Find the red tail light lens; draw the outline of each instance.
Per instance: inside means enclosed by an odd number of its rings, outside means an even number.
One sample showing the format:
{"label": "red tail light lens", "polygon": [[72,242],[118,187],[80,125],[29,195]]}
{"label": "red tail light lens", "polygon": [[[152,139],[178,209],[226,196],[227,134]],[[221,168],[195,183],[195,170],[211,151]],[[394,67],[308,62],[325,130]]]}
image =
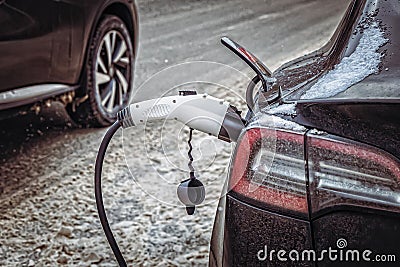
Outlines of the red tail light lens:
{"label": "red tail light lens", "polygon": [[229,184],[230,193],[241,200],[255,205],[262,208],[266,208],[298,215],[302,217],[308,215],[306,183],[304,156],[304,137],[303,133],[299,133],[281,130],[274,130],[266,128],[252,128],[245,132],[238,143],[235,156],[232,162]]}
{"label": "red tail light lens", "polygon": [[322,211],[345,206],[364,207],[399,212],[400,210],[400,165],[398,159],[386,152],[375,147],[345,139],[329,136],[308,135],[308,145],[310,188],[311,210],[316,215]]}

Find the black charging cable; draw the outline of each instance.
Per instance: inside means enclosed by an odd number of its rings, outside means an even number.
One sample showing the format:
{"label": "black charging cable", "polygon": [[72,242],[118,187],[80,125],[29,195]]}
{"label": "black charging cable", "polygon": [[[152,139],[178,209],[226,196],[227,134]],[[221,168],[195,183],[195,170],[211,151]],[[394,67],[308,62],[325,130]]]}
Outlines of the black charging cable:
{"label": "black charging cable", "polygon": [[95,191],[95,195],[96,203],[100,221],[105,234],[108,241],[118,263],[120,267],[127,267],[127,264],[119,248],[111,229],[109,225],[104,206],[102,194],[101,183],[101,177],[103,162],[107,148],[112,138],[116,132],[121,126],[120,122],[117,121],[108,129],[101,143],[97,156],[95,166],[95,177],[94,181]]}

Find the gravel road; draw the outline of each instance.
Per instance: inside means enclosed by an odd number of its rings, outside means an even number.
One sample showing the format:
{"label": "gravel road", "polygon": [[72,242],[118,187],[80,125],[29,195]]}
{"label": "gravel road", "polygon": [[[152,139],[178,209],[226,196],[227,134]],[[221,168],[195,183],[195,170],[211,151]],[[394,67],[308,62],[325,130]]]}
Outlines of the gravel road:
{"label": "gravel road", "polygon": [[[71,122],[59,103],[52,103],[51,107],[43,108],[39,115],[30,114],[0,123],[0,266],[116,266],[115,261],[98,221],[93,192],[93,164],[104,129],[79,129],[71,127]],[[187,175],[186,142],[188,131],[173,123],[149,125],[143,128],[120,131],[111,142],[105,162],[103,184],[105,203],[111,224],[123,252],[130,266],[206,266],[208,262],[208,249],[213,219],[217,206],[217,200],[224,182],[232,146],[212,139],[206,135],[195,133],[194,146],[195,166],[207,187],[207,205],[201,206],[194,216],[186,216],[183,207],[177,206],[174,190],[176,182],[185,179]],[[140,47],[135,77],[135,85],[138,89],[149,77],[166,68],[181,63],[197,61],[212,61],[232,66],[250,76],[251,71],[218,42],[221,36],[228,35],[257,55],[273,70],[282,63],[319,47],[325,43],[332,33],[349,1],[294,1],[290,0],[276,1],[247,0],[243,1],[199,1],[179,0],[173,1],[139,0],[138,4],[140,17]],[[216,85],[201,89],[222,97],[234,98],[235,93],[243,95],[246,79],[234,71],[227,71],[222,65],[207,63],[194,63],[197,68],[170,69],[176,75],[157,76],[140,89],[134,100],[144,99],[160,95],[164,89],[153,85],[161,84],[170,86],[182,80],[204,80],[223,81],[224,86]],[[170,77],[167,82],[159,77]],[[199,82],[199,87],[206,86]],[[128,155],[126,162],[124,154]]]}

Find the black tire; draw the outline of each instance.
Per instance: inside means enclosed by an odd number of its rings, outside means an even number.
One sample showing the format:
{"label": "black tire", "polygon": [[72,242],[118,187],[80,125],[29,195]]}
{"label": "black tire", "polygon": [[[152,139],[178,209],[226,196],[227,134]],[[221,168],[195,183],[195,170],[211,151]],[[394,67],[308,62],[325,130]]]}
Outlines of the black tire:
{"label": "black tire", "polygon": [[79,125],[86,127],[101,127],[108,126],[116,121],[117,112],[127,106],[131,97],[133,84],[134,56],[134,51],[131,38],[128,30],[125,24],[119,17],[111,15],[106,15],[101,19],[89,44],[86,66],[83,71],[81,87],[76,93],[76,101],[67,107],[67,110],[73,120]]}

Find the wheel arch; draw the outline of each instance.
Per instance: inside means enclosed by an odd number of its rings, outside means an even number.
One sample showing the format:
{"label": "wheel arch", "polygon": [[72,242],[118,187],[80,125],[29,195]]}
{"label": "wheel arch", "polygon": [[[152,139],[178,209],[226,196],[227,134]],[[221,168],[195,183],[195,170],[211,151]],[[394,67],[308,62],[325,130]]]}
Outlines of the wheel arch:
{"label": "wheel arch", "polygon": [[[104,9],[100,16],[97,20],[96,27],[100,21],[101,17],[104,15],[115,15],[122,19],[127,26],[128,30],[131,35],[133,43],[135,56],[136,55],[138,46],[138,16],[136,8],[136,5],[133,5],[132,13],[131,11],[130,13],[129,7],[125,4],[122,2],[113,2]],[[94,33],[94,27],[92,30],[91,37]]]}
{"label": "wheel arch", "polygon": [[[83,51],[84,55],[81,60],[79,77],[78,84],[83,84],[86,64],[89,55],[90,45],[89,45],[101,20],[104,15],[114,15],[119,17],[126,25],[132,38],[132,43],[134,52],[135,60],[137,55],[138,45],[138,37],[139,33],[138,18],[137,8],[135,3],[131,0],[125,1],[121,1],[118,0],[114,1],[107,1],[99,10],[90,24],[91,24],[88,36],[84,45]],[[87,92],[81,92],[85,94]]]}

